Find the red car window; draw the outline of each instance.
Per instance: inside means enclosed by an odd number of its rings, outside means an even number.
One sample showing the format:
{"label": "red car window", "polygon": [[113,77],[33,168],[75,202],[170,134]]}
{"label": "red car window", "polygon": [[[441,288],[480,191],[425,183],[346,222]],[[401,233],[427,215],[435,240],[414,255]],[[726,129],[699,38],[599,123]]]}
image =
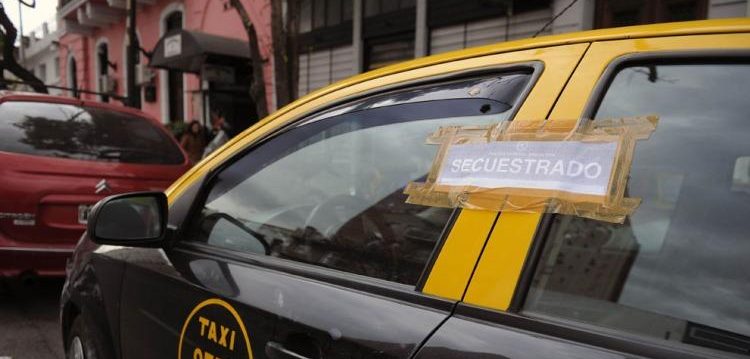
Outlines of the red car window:
{"label": "red car window", "polygon": [[14,101],[0,104],[0,151],[71,159],[148,164],[183,164],[184,157],[174,141],[169,138],[167,133],[156,125],[144,118],[129,114],[101,108],[51,103]]}

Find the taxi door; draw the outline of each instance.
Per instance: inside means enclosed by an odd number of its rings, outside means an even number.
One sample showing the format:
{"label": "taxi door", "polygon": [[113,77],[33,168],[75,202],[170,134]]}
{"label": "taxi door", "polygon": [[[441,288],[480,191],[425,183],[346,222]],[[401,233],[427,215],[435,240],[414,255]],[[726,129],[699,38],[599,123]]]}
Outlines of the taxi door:
{"label": "taxi door", "polygon": [[422,348],[417,358],[545,358],[621,358],[630,357],[683,358],[729,357],[750,352],[750,323],[747,317],[746,251],[736,249],[747,237],[748,193],[738,190],[744,159],[750,151],[747,94],[750,89],[750,33],[730,33],[736,29],[711,29],[702,34],[664,36],[593,42],[551,112],[549,119],[604,118],[656,115],[660,120],[652,137],[637,144],[626,195],[643,199],[641,205],[622,225],[564,215],[503,212],[499,215],[462,301],[451,316]]}
{"label": "taxi door", "polygon": [[[226,154],[193,173],[190,183],[171,194],[170,223],[179,235],[171,249],[141,249],[128,255],[120,305],[122,358],[324,358],[380,357],[409,358],[449,314],[460,300],[498,213],[407,205],[402,187],[425,176],[437,150],[424,144],[426,136],[445,124],[482,124],[519,118],[544,118],[589,44],[577,44],[504,53],[501,45],[493,55],[448,62],[375,78],[317,98],[268,126],[250,134]],[[374,93],[349,104],[340,99],[369,92]],[[319,108],[340,104],[331,111],[314,112],[316,100]],[[376,90],[398,84],[402,87],[385,93]]]}

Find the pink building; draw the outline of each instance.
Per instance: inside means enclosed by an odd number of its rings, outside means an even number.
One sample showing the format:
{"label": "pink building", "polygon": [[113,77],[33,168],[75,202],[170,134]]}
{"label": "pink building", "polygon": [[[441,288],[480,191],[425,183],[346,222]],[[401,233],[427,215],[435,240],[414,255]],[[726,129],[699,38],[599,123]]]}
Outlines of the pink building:
{"label": "pink building", "polygon": [[[750,0],[694,0],[681,2],[680,10],[671,11],[655,2],[616,0],[588,0],[573,3],[569,0],[243,0],[255,26],[263,59],[268,109],[275,110],[272,47],[270,24],[271,1],[279,1],[286,5],[291,1],[296,1],[299,9],[298,63],[296,94],[300,96],[352,75],[404,60],[469,47],[534,36],[616,26],[684,20],[744,16],[750,14]],[[237,132],[255,121],[254,106],[246,92],[252,77],[247,62],[241,59],[249,53],[246,35],[236,11],[227,5],[228,0],[137,0],[139,4],[137,16],[140,44],[147,51],[156,51],[152,60],[158,62],[166,61],[173,70],[156,70],[154,77],[142,75],[142,109],[167,123],[204,119],[209,111],[216,109],[228,112],[226,116]],[[114,89],[117,94],[126,95],[125,80],[125,5],[128,0],[60,0],[58,14],[60,32],[60,74],[62,85],[89,90]],[[189,48],[198,46],[214,52],[208,55],[188,57]],[[180,28],[185,31],[182,36],[172,37]],[[144,55],[141,63],[149,63]]]}
{"label": "pink building", "polygon": [[[141,85],[141,101],[143,110],[166,123],[204,119],[208,108],[214,109],[221,108],[228,117],[238,117],[240,130],[254,121],[254,107],[246,91],[251,73],[245,60],[214,53],[196,57],[192,73],[139,66],[137,82]],[[59,0],[58,17],[60,25],[60,77],[63,86],[98,92],[111,92],[126,97],[126,49],[128,42],[126,27],[126,0]],[[165,34],[179,33],[180,29],[189,31],[181,35],[181,46],[158,50],[170,52],[160,54],[178,57],[195,36],[212,45],[220,43],[245,56],[249,54],[246,33],[235,10],[224,5],[224,1],[186,0],[137,0],[137,31],[141,47],[151,53]],[[261,54],[266,60],[264,70],[268,108],[274,109],[270,22],[270,0],[242,0],[256,27]],[[80,94],[84,98],[118,102],[119,100],[98,95]],[[208,81],[197,74],[206,71],[220,78]],[[226,65],[231,64],[239,67],[228,69],[233,78],[226,79]],[[149,59],[142,54],[139,62],[147,66]],[[211,66],[202,68],[203,62]]]}

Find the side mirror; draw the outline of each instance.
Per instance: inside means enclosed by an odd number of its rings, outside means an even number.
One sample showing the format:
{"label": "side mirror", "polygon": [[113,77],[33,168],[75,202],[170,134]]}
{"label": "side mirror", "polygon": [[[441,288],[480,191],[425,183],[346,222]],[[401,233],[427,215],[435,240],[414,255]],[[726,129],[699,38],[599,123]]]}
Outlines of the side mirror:
{"label": "side mirror", "polygon": [[111,196],[101,200],[92,208],[87,227],[89,236],[95,243],[102,244],[129,246],[158,247],[162,244],[166,236],[168,212],[167,196],[161,192],[138,192]]}

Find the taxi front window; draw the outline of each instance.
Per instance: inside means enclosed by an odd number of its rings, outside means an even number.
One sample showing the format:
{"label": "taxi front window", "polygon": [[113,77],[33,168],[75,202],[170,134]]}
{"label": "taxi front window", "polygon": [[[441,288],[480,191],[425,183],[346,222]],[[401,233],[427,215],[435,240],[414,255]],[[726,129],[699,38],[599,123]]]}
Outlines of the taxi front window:
{"label": "taxi front window", "polygon": [[[410,285],[416,284],[450,217],[452,210],[407,204],[403,188],[411,181],[423,179],[429,171],[438,146],[425,144],[428,136],[442,126],[498,123],[509,119],[530,79],[529,73],[514,73],[480,80],[436,86],[449,91],[437,93],[428,88],[370,98],[331,112],[332,116],[319,116],[285,132],[254,149],[219,174],[209,194],[202,214],[203,222],[193,239],[220,247],[268,255]],[[223,218],[222,227],[231,219],[240,223],[247,235],[219,236],[213,235],[217,217]],[[489,86],[493,97],[472,96],[469,91],[483,86]]]}

